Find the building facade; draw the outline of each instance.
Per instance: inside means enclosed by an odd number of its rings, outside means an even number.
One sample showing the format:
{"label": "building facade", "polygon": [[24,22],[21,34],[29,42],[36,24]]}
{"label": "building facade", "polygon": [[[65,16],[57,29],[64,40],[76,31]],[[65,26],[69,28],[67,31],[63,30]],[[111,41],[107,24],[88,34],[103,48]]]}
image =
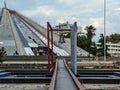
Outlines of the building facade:
{"label": "building facade", "polygon": [[[106,43],[108,49],[107,52],[110,56],[115,57],[120,57],[120,43]],[[96,43],[98,50],[100,47],[100,43]]]}

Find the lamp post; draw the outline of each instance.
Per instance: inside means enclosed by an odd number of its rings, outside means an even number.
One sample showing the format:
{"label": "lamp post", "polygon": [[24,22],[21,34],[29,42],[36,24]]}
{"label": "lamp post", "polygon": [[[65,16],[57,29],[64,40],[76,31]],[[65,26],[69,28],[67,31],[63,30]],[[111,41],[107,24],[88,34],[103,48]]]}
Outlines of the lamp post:
{"label": "lamp post", "polygon": [[104,0],[104,61],[106,61],[106,0]]}

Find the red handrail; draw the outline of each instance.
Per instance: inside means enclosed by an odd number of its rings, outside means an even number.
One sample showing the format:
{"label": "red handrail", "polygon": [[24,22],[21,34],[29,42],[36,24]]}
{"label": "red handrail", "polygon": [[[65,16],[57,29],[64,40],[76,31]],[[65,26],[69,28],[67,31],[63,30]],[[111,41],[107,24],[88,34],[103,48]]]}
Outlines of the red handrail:
{"label": "red handrail", "polygon": [[72,78],[79,90],[87,90],[85,88],[79,81],[69,68],[68,65],[67,66],[65,59],[64,61],[65,67],[66,67],[68,71]]}
{"label": "red handrail", "polygon": [[53,76],[51,80],[51,82],[48,90],[55,90],[55,86],[57,73],[57,61],[56,59],[56,64]]}

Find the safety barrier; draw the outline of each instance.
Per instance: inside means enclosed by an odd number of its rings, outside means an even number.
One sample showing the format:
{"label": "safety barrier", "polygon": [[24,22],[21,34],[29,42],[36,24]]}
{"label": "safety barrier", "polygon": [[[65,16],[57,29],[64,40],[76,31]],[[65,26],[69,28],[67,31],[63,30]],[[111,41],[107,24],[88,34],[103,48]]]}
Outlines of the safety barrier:
{"label": "safety barrier", "polygon": [[78,80],[75,76],[71,71],[66,63],[65,59],[64,61],[65,67],[66,67],[73,80],[76,85],[78,89],[79,90],[85,90],[85,88]]}
{"label": "safety barrier", "polygon": [[53,76],[48,90],[55,90],[55,86],[57,73],[57,61],[56,59],[56,64]]}

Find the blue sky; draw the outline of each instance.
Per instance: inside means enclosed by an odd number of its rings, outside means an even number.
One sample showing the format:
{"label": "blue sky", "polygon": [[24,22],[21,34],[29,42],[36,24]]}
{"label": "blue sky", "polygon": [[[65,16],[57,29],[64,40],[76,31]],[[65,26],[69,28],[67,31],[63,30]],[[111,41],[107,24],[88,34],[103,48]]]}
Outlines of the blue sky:
{"label": "blue sky", "polygon": [[[78,25],[83,27],[83,30],[86,25],[91,25],[95,26],[96,30],[96,35],[94,38],[95,41],[99,36],[100,33],[103,33],[104,22],[104,0],[6,0],[7,6],[10,10],[11,9],[15,10],[24,15],[30,18],[40,24],[45,26],[47,21],[51,22],[51,23],[53,26],[59,23],[60,22],[64,22],[69,21],[70,23],[74,23],[72,22],[77,21]],[[106,18],[106,34],[109,35],[113,33],[120,33],[120,0],[105,0],[107,1]],[[0,1],[0,8],[2,8],[4,4],[2,3],[5,1],[1,0]]]}

